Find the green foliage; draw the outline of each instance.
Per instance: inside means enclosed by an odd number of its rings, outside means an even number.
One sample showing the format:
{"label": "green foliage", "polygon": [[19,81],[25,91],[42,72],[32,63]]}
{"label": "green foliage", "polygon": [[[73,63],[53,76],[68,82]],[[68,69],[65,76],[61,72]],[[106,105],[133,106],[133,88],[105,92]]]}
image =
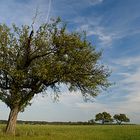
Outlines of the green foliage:
{"label": "green foliage", "polygon": [[102,125],[103,124],[106,122],[112,122],[113,120],[110,114],[106,112],[104,112],[96,114],[95,119],[95,121],[102,121]]}
{"label": "green foliage", "polygon": [[121,124],[123,122],[130,122],[130,119],[124,114],[116,114],[112,117],[118,122],[116,123]]}
{"label": "green foliage", "polygon": [[86,98],[90,96],[95,97],[101,88],[106,88],[110,85],[107,79],[110,74],[108,70],[104,68],[104,66],[99,64],[98,61],[101,55],[101,52],[96,52],[95,48],[88,42],[85,35],[75,32],[70,33],[66,31],[66,25],[61,22],[59,17],[58,19],[53,21],[49,24],[43,24],[36,30],[29,26],[25,25],[20,28],[15,25],[11,28],[5,25],[0,24],[0,99],[8,105],[11,109],[18,106],[20,112],[30,103],[30,101],[34,96],[34,95],[42,92],[49,87],[53,89],[56,94],[59,90],[56,85],[60,85],[62,83],[67,85],[70,91],[75,90],[80,90],[83,96]]}

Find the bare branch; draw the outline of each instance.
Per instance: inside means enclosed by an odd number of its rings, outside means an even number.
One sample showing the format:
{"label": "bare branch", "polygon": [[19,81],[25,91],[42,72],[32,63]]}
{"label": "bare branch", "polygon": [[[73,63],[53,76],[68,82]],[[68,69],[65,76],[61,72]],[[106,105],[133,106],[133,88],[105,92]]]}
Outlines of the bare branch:
{"label": "bare branch", "polygon": [[35,17],[34,15],[33,20],[31,25],[32,31],[34,28],[33,27],[34,25],[39,12],[38,11],[38,7],[36,8]]}
{"label": "bare branch", "polygon": [[59,81],[57,80],[52,81],[50,82],[49,80],[49,82],[45,80],[44,79],[43,84],[47,87],[53,85]]}

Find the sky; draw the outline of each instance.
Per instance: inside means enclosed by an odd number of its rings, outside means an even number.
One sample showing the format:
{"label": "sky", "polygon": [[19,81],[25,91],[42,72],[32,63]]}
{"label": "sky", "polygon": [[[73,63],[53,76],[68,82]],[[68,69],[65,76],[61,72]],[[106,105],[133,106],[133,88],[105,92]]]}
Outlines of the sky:
{"label": "sky", "polygon": [[[59,16],[66,22],[69,31],[77,31],[79,32],[86,31],[87,35],[87,38],[97,50],[103,50],[103,54],[101,59],[101,63],[109,67],[112,73],[109,79],[114,84],[106,91],[101,92],[92,102],[84,102],[83,98],[79,92],[74,92],[70,93],[63,85],[61,92],[60,97],[58,102],[54,102],[50,94],[37,95],[32,101],[32,105],[26,108],[24,112],[19,114],[18,119],[23,120],[58,121],[86,121],[94,118],[95,114],[105,111],[110,113],[112,115],[120,113],[125,113],[130,119],[132,123],[136,123],[140,124],[140,0],[23,0],[0,0],[0,23],[4,23],[10,26],[14,23],[20,26],[24,24],[31,25],[34,16],[37,8],[39,12],[38,17],[36,20],[36,25],[46,22],[50,22],[50,18],[55,18]],[[9,110],[4,103],[0,102],[0,119],[7,119],[8,117]]]}

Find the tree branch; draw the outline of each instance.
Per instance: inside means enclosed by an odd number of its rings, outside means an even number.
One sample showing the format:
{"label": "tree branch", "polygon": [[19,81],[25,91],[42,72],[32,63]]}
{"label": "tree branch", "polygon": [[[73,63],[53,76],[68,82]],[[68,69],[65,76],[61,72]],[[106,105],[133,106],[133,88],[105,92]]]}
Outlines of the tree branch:
{"label": "tree branch", "polygon": [[46,82],[48,81],[44,80],[43,83],[46,87],[53,85],[59,81],[57,80],[55,80],[51,82]]}
{"label": "tree branch", "polygon": [[48,55],[52,53],[55,53],[56,51],[56,49],[52,48],[54,49],[52,49],[48,52],[42,53],[44,54],[39,54],[35,55],[32,57],[31,57],[30,61],[33,61],[34,59],[43,57]]}
{"label": "tree branch", "polygon": [[34,34],[33,29],[30,33],[27,43],[27,46],[25,48],[25,63],[24,67],[28,67],[30,63],[30,56],[31,46],[31,42],[33,34],[33,32]]}

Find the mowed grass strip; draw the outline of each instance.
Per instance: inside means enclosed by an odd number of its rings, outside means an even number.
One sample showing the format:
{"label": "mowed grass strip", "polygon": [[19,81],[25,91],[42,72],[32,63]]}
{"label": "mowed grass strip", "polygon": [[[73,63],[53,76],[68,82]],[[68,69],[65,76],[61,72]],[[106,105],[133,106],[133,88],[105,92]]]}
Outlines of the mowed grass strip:
{"label": "mowed grass strip", "polygon": [[6,126],[2,125],[0,127],[0,140],[140,140],[140,125],[103,125],[105,126],[99,125],[17,125],[17,127],[16,136],[8,136],[3,133],[2,129]]}

